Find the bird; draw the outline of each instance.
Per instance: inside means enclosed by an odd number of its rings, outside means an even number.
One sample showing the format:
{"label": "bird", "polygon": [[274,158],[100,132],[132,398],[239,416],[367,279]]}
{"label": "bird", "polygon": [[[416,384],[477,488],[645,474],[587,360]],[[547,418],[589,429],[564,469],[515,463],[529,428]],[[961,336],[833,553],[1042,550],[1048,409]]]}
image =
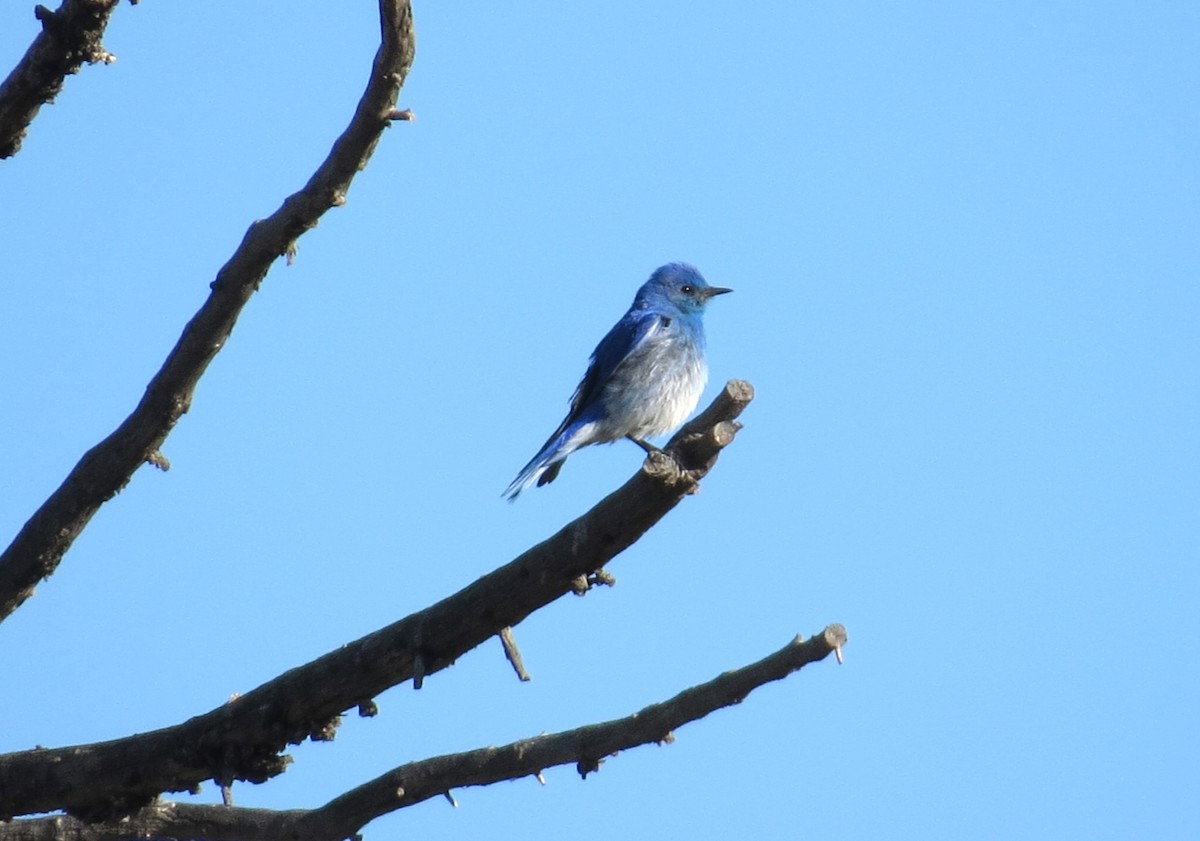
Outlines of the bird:
{"label": "bird", "polygon": [[671,431],[681,425],[696,407],[707,380],[703,315],[709,299],[734,290],[709,285],[699,271],[689,263],[675,262],[660,266],[639,289],[630,308],[595,347],[587,369],[571,398],[567,415],[546,442],[501,495],[512,503],[528,487],[546,485],[557,477],[567,457],[582,447],[628,438],[650,454],[658,450],[644,439]]}

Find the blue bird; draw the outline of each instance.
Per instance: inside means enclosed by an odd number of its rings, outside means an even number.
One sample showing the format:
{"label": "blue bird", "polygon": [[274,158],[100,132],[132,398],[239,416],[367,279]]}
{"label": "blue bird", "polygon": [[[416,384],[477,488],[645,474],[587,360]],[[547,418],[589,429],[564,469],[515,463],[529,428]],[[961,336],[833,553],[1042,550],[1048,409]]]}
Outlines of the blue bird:
{"label": "blue bird", "polygon": [[697,405],[707,379],[702,315],[709,299],[732,289],[709,286],[696,268],[686,263],[671,263],[658,268],[638,291],[631,307],[594,349],[586,372],[571,398],[569,413],[544,445],[502,494],[510,501],[535,483],[539,487],[555,480],[567,456],[585,446],[628,438],[650,453],[657,450],[643,439],[678,428]]}

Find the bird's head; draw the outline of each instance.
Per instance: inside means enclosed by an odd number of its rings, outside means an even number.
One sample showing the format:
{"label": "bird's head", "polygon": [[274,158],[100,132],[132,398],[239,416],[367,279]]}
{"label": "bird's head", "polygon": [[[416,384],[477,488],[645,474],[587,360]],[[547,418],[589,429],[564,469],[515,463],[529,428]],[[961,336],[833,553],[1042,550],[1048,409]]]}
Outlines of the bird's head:
{"label": "bird's head", "polygon": [[686,263],[677,262],[664,265],[656,270],[638,292],[634,305],[644,307],[672,305],[685,313],[699,313],[703,311],[708,300],[714,296],[734,291],[728,288],[710,286],[695,267]]}

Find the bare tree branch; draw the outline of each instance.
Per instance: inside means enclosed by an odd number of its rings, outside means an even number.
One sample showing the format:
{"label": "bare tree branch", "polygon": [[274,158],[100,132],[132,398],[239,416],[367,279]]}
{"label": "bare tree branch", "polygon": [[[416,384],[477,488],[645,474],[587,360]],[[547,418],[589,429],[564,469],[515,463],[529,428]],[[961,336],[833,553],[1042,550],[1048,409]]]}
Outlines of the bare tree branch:
{"label": "bare tree branch", "polygon": [[423,678],[451,665],[459,656],[575,588],[575,578],[594,572],[635,541],[692,491],[740,427],[735,420],[754,395],[748,382],[729,382],[711,406],[676,434],[661,453],[651,454],[630,481],[556,534],[441,602],[292,670],[218,708],[181,724],[118,740],[66,748],[29,750],[0,756],[0,817],[62,809],[85,818],[132,812],[162,792],[189,790],[210,778],[223,785],[234,779],[261,782],[284,771],[289,759],[279,754],[291,742],[331,739],[342,712],[369,703],[375,695],[405,680]]}
{"label": "bare tree branch", "polygon": [[[334,144],[330,154],[300,191],[288,197],[274,214],[251,225],[241,243],[211,285],[211,294],[187,326],[132,414],[114,432],[86,453],[61,485],[32,516],[0,558],[0,622],[32,595],[38,582],[52,574],[69,547],[101,505],[121,489],[143,462],[165,463],[157,449],[189,407],[197,381],[228,338],[244,305],[258,288],[276,257],[293,252],[297,238],[314,226],[327,209],[344,203],[347,189],[357,172],[365,167],[380,136],[393,119],[398,95],[414,56],[415,45],[410,5],[406,0],[380,0],[382,38],[366,89],[348,126]],[[68,5],[97,6],[99,1],[68,0]]]}
{"label": "bare tree branch", "polygon": [[35,8],[35,15],[42,24],[42,30],[13,70],[0,86],[0,159],[11,157],[19,150],[29,126],[43,105],[53,101],[62,90],[66,76],[77,73],[83,63],[110,62],[114,59],[102,46],[101,40],[110,17],[119,0],[65,0],[56,11],[40,5]]}
{"label": "bare tree branch", "polygon": [[[376,714],[375,695],[410,678],[416,687],[491,636],[499,635],[515,672],[528,680],[511,629],[529,615],[563,595],[615,580],[602,568],[693,492],[741,427],[736,419],[754,396],[749,383],[732,380],[709,408],[678,432],[663,451],[650,453],[636,475],[577,520],[509,563],[440,602],[282,675],[220,707],[172,727],[101,743],[54,749],[39,748],[0,756],[0,841],[68,838],[90,841],[160,837],[214,841],[335,841],[352,836],[376,817],[439,795],[453,801],[452,789],[540,775],[545,767],[573,763],[584,778],[621,749],[673,741],[675,728],[742,700],[753,689],[837,652],[846,639],[844,627],[832,625],[811,641],[796,640],[772,655],[619,720],[401,765],[315,809],[282,811],[156,801],[164,792],[193,791],[210,778],[225,792],[235,779],[261,783],[286,770],[288,744],[332,739],[343,713],[356,707],[362,716]],[[292,256],[297,239],[330,208],[341,204],[356,173],[365,167],[386,126],[413,117],[395,106],[415,51],[411,9],[408,0],[380,0],[381,39],[368,83],[350,123],[304,187],[286,199],[274,214],[253,224],[211,285],[210,297],[192,318],[128,419],[84,456],[0,556],[0,622],[17,609],[54,570],[100,506],[121,489],[143,462],[170,469],[160,447],[190,404],[198,381],[229,337],[240,314],[279,255]],[[0,89],[0,158],[14,155],[42,104],[52,101],[83,62],[110,61],[100,41],[117,0],[64,0],[57,11],[36,7],[44,29]],[[13,820],[13,816],[60,810],[66,815]]]}
{"label": "bare tree branch", "polygon": [[784,678],[808,664],[823,659],[846,643],[846,630],[836,623],[806,642],[799,637],[768,657],[686,690],[667,701],[655,704],[625,718],[523,740],[506,745],[441,756],[401,765],[316,809],[280,811],[194,804],[164,803],[145,807],[124,820],[90,824],[68,817],[19,820],[0,827],[0,841],[57,841],[66,837],[80,841],[116,841],[160,837],[214,841],[336,841],[352,837],[372,819],[461,787],[484,785],[536,775],[548,767],[573,763],[584,777],[599,768],[603,758],[644,744],[673,742],[675,729],[725,707],[739,703],[756,687]]}

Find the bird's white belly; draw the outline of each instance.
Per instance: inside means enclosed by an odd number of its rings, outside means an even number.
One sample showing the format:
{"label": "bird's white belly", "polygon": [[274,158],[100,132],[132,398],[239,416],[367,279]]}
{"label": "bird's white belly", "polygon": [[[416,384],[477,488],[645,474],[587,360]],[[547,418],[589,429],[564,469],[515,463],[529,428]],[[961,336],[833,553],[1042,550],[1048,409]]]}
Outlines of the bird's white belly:
{"label": "bird's white belly", "polygon": [[[606,431],[613,440],[626,436],[642,439],[672,431],[683,423],[696,407],[707,380],[707,367],[701,354],[690,348],[683,352],[674,342],[666,341],[645,349],[645,357],[636,365],[622,366],[625,370],[616,373],[606,389],[605,400],[610,418],[621,418],[619,427],[614,423]],[[625,373],[632,368],[640,374],[635,378]]]}

